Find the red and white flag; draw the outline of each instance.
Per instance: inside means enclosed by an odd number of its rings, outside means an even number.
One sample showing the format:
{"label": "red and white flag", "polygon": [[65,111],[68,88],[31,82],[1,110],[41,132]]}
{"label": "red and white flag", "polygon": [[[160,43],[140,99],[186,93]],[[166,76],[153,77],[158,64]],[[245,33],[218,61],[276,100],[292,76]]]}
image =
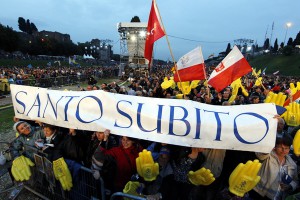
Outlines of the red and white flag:
{"label": "red and white flag", "polygon": [[293,95],[292,96],[291,98],[287,98],[287,99],[283,105],[283,107],[287,106],[291,103],[295,101],[299,101],[300,99],[300,90],[298,91]]}
{"label": "red and white flag", "polygon": [[220,91],[232,83],[232,82],[246,74],[252,71],[252,68],[237,47],[238,46],[234,46],[230,53],[225,57],[222,61],[214,70],[211,74],[208,80],[208,84],[215,88],[218,91]]}
{"label": "red and white flag", "polygon": [[[183,81],[181,82],[197,80],[202,80],[206,79],[206,75],[205,68],[204,60],[202,52],[201,47],[197,47],[180,58],[177,63],[177,70],[174,75],[174,81],[176,82]],[[178,76],[179,73],[179,78]],[[180,76],[180,81],[179,79]]]}
{"label": "red and white flag", "polygon": [[154,42],[156,41],[165,35],[165,31],[163,28],[160,18],[157,6],[155,0],[152,0],[152,4],[148,21],[147,31],[145,45],[144,53],[144,57],[149,61],[149,65],[150,67],[152,57]]}

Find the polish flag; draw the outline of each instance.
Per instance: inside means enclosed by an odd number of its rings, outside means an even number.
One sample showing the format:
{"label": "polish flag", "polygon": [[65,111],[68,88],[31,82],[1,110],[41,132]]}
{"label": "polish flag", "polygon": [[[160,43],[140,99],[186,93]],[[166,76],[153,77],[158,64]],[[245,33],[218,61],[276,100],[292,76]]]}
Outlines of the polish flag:
{"label": "polish flag", "polygon": [[[203,57],[201,47],[198,47],[193,50],[189,52],[179,59],[177,63],[177,70],[174,75],[174,81],[176,82],[183,81],[181,82],[197,80],[202,80],[206,79],[206,77],[205,66]],[[179,73],[179,78],[178,76]]]}
{"label": "polish flag", "polygon": [[208,80],[208,84],[215,88],[218,91],[220,91],[232,83],[232,82],[246,74],[252,71],[252,68],[237,47],[238,46],[234,46],[230,53],[225,57],[222,61],[214,70],[211,74]]}
{"label": "polish flag", "polygon": [[165,35],[165,30],[163,29],[162,22],[161,22],[157,6],[155,0],[152,0],[152,4],[148,21],[147,30],[146,40],[145,43],[144,56],[149,62],[149,66],[150,66],[152,58],[153,48],[155,40],[156,41]]}
{"label": "polish flag", "polygon": [[293,98],[287,98],[287,99],[283,105],[283,107],[288,106],[290,102],[291,103],[295,101],[300,101],[300,90],[296,92],[292,97]]}

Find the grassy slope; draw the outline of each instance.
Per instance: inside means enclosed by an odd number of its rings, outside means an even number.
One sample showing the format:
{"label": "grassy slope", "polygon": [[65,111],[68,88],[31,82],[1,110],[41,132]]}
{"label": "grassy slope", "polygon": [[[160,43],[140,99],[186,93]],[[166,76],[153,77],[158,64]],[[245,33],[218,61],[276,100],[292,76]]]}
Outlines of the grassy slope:
{"label": "grassy slope", "polygon": [[289,56],[279,55],[266,55],[258,56],[254,58],[249,61],[251,66],[257,70],[262,68],[262,70],[266,67],[267,67],[266,74],[271,74],[279,70],[279,74],[281,75],[300,76],[300,54],[297,54]]}

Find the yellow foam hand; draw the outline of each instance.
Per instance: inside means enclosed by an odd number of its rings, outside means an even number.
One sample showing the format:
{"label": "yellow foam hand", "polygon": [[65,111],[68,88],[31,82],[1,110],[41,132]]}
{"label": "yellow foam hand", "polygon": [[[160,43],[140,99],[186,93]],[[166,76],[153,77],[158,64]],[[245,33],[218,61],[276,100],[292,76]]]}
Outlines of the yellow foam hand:
{"label": "yellow foam hand", "polygon": [[300,156],[300,128],[296,133],[293,140],[293,145],[294,153],[296,156]]}
{"label": "yellow foam hand", "polygon": [[171,87],[172,83],[170,82],[169,81],[167,77],[165,77],[163,83],[161,83],[161,85],[162,89],[166,89],[170,87]]}
{"label": "yellow foam hand", "polygon": [[137,171],[140,176],[144,178],[145,181],[154,181],[159,173],[159,167],[158,163],[154,163],[153,158],[151,152],[144,149],[143,151],[139,153],[139,156],[136,160]]}
{"label": "yellow foam hand", "polygon": [[176,88],[176,84],[174,80],[174,77],[170,77],[170,80],[169,81],[171,85],[171,88],[174,89]]}
{"label": "yellow foam hand", "polygon": [[190,93],[191,90],[190,83],[191,82],[187,81],[185,82],[178,82],[177,84],[178,88],[182,91],[182,93],[186,95]]}
{"label": "yellow foam hand", "polygon": [[295,87],[294,83],[290,83],[290,87],[291,95],[293,95],[297,92],[297,88]]}
{"label": "yellow foam hand", "polygon": [[23,155],[19,157],[18,157],[13,161],[11,170],[12,174],[16,181],[20,181],[29,180],[31,173],[30,166],[34,166],[34,164],[30,159],[25,157]]}
{"label": "yellow foam hand", "polygon": [[257,68],[252,68],[252,76],[257,76],[256,69]]}
{"label": "yellow foam hand", "polygon": [[[137,196],[142,196],[141,194],[144,187],[144,185],[143,184],[138,182],[139,181],[128,181],[123,190],[123,193]],[[128,200],[132,198],[124,198],[124,200]]]}
{"label": "yellow foam hand", "polygon": [[245,193],[253,189],[260,180],[260,176],[256,176],[261,167],[261,163],[257,160],[253,160],[255,161],[247,161],[247,163],[246,164],[240,163],[231,174],[229,178],[229,191],[234,194],[240,197],[243,197]]}
{"label": "yellow foam hand", "polygon": [[294,103],[290,103],[289,106],[284,107],[287,109],[285,113],[282,116],[286,122],[289,126],[296,126],[300,125],[300,104],[296,103],[298,102],[292,102]]}
{"label": "yellow foam hand", "polygon": [[214,181],[215,181],[214,175],[212,174],[210,170],[203,167],[202,168],[196,171],[197,172],[189,171],[188,176],[189,181],[193,184],[197,186],[200,185],[209,185]]}
{"label": "yellow foam hand", "polygon": [[256,73],[258,77],[261,73],[261,69],[260,69],[256,72]]}
{"label": "yellow foam hand", "polygon": [[258,77],[260,78],[257,78],[255,82],[255,86],[259,86],[262,85],[262,77]]}
{"label": "yellow foam hand", "polygon": [[56,179],[59,180],[63,189],[63,190],[67,190],[70,191],[73,186],[72,181],[72,177],[68,167],[64,159],[62,158],[56,159],[58,160],[53,161],[53,171]]}
{"label": "yellow foam hand", "polygon": [[264,102],[265,103],[273,103],[279,106],[283,106],[284,103],[287,96],[285,95],[281,92],[277,93],[279,94],[272,93],[274,92],[269,92]]}
{"label": "yellow foam hand", "polygon": [[191,89],[193,89],[197,87],[200,81],[201,80],[193,80],[190,84]]}
{"label": "yellow foam hand", "polygon": [[248,92],[244,87],[242,84],[241,79],[239,78],[237,79],[231,83],[232,90],[232,94],[229,100],[228,99],[229,103],[232,103],[236,98],[240,87],[242,90],[242,92],[244,96],[249,96]]}

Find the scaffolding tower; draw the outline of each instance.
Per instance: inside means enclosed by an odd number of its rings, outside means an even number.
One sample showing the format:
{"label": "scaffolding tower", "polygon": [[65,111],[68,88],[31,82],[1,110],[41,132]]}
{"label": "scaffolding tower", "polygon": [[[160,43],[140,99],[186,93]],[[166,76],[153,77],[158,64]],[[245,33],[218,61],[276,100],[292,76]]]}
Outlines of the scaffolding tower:
{"label": "scaffolding tower", "polygon": [[136,68],[143,67],[147,64],[148,64],[144,57],[144,50],[146,35],[147,27],[147,23],[137,22],[122,22],[118,23],[118,30],[120,38],[120,63],[124,63],[127,64],[132,67]]}

